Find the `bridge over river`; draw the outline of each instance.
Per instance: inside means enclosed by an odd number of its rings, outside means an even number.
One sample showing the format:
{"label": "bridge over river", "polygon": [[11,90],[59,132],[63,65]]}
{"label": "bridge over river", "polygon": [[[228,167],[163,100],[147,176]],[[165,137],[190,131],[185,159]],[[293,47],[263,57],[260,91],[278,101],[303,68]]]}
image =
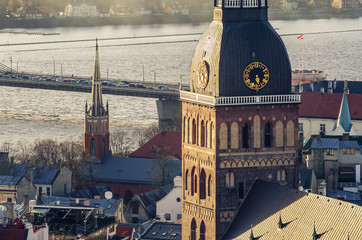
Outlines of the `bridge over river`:
{"label": "bridge over river", "polygon": [[[168,128],[174,128],[180,131],[181,127],[181,102],[179,101],[180,95],[176,85],[162,84],[171,90],[151,89],[131,87],[102,86],[102,92],[105,94],[120,95],[150,98],[155,98],[158,114],[160,126]],[[5,86],[18,87],[43,89],[64,91],[91,92],[91,85],[50,81],[40,81],[9,78],[0,78],[0,85]]]}

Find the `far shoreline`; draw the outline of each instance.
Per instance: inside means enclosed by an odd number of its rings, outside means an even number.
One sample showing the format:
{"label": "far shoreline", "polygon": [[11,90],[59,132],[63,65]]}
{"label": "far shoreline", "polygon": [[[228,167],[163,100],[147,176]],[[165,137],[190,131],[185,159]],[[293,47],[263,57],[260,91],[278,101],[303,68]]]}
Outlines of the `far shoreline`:
{"label": "far shoreline", "polygon": [[[27,29],[42,28],[71,27],[87,27],[113,25],[113,26],[122,25],[142,25],[165,24],[193,24],[197,25],[212,22],[212,13],[208,14],[196,15],[154,15],[132,16],[119,16],[103,17],[81,18],[61,17],[57,18],[31,19],[4,18],[0,19],[0,29],[13,28],[23,28]],[[269,20],[282,20],[315,19],[343,18],[350,19],[362,17],[362,9],[346,10],[340,10],[334,9],[330,10],[316,9],[306,9],[286,11],[269,9]]]}

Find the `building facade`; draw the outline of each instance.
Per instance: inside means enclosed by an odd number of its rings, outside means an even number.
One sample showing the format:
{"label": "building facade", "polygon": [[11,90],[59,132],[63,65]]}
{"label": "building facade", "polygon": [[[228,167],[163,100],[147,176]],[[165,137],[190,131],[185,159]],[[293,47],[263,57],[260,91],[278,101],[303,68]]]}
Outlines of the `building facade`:
{"label": "building facade", "polygon": [[93,3],[73,2],[72,3],[68,3],[65,7],[65,13],[64,11],[65,16],[72,17],[94,17],[99,16],[99,13],[94,3]]}
{"label": "building facade", "polygon": [[266,1],[219,0],[214,2],[214,15],[213,20],[200,39],[193,56],[190,73],[190,92],[181,91],[182,109],[182,165],[183,176],[182,203],[182,239],[220,239],[235,215],[239,206],[256,178],[271,182],[275,182],[292,187],[297,187],[298,172],[296,152],[298,117],[298,105],[300,101],[300,95],[291,93],[291,67],[285,47],[281,39],[268,22]]}
{"label": "building facade", "polygon": [[103,104],[102,97],[102,90],[100,74],[100,69],[98,47],[98,43],[96,43],[96,47],[95,60],[94,70],[92,82],[92,94],[90,106],[86,104],[85,109],[84,137],[84,146],[85,158],[93,160],[101,160],[105,156],[110,156],[109,137],[109,122],[108,101],[105,108]]}

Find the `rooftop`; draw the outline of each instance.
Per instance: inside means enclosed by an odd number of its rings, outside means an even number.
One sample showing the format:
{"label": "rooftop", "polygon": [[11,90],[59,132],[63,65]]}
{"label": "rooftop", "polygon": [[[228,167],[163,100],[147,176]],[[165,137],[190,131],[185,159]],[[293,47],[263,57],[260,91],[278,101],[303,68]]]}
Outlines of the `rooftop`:
{"label": "rooftop", "polygon": [[170,223],[162,222],[154,222],[142,235],[142,239],[158,239],[181,240],[181,224]]}
{"label": "rooftop", "polygon": [[[335,199],[311,193],[302,192],[295,189],[280,185],[259,180],[256,180],[246,197],[234,219],[224,236],[223,239],[249,239],[250,231],[253,224],[253,232],[256,239],[283,239],[287,240],[304,239],[312,239],[312,235],[314,226],[319,240],[346,239],[349,231],[349,240],[354,240],[361,239],[362,211],[362,207],[357,205]],[[282,221],[282,226],[280,230],[278,224],[280,216]]]}

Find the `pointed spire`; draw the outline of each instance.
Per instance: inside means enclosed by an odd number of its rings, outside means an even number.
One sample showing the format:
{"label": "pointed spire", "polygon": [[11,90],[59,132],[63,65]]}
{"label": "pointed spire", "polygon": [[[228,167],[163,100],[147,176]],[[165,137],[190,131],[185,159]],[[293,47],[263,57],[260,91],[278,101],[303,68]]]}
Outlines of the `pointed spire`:
{"label": "pointed spire", "polygon": [[337,127],[341,126],[345,132],[350,132],[352,126],[350,114],[348,104],[346,93],[346,91],[344,91],[342,100],[339,114],[337,123],[334,128],[339,128]]}
{"label": "pointed spire", "polygon": [[255,238],[254,239],[253,229],[253,225],[251,225],[251,232],[249,238],[250,240],[254,240]]}
{"label": "pointed spire", "polygon": [[314,228],[312,236],[313,236],[313,240],[316,240],[317,239],[317,235],[315,225],[315,221],[314,223]]}
{"label": "pointed spire", "polygon": [[98,41],[96,38],[96,47],[95,56],[94,67],[92,83],[92,91],[91,104],[90,102],[91,109],[90,114],[93,116],[103,116],[104,114],[104,109],[102,101],[102,90],[101,86],[100,69],[99,57],[98,46]]}
{"label": "pointed spire", "polygon": [[349,232],[348,231],[348,236],[347,240],[350,240]]}

